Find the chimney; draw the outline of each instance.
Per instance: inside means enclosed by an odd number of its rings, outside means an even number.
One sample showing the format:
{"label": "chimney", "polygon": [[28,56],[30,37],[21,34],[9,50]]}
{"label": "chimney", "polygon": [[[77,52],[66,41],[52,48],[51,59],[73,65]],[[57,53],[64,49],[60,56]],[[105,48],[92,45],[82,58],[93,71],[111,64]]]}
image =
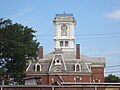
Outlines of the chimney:
{"label": "chimney", "polygon": [[43,57],[43,46],[40,46],[39,49],[39,59],[42,59]]}
{"label": "chimney", "polygon": [[80,59],[80,44],[76,44],[76,59]]}

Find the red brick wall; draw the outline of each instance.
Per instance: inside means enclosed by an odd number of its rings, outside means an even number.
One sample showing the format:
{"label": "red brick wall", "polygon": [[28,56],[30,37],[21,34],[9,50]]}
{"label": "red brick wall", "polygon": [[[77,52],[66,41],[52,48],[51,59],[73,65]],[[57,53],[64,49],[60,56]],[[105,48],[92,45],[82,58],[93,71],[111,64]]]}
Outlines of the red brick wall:
{"label": "red brick wall", "polygon": [[[49,80],[49,84],[52,84],[54,82],[59,82],[60,84],[61,81],[58,76],[59,75],[50,75],[48,79]],[[53,82],[52,80],[53,78]]]}
{"label": "red brick wall", "polygon": [[[73,78],[76,78],[76,82],[90,82],[90,77],[92,76],[88,75],[63,75],[61,76],[65,82],[75,82],[75,79]],[[55,82],[60,82],[58,83],[63,82],[59,77],[58,75],[40,75],[41,79],[38,81],[40,81],[42,85],[50,84],[51,85],[53,81]],[[52,81],[53,78],[55,80]],[[26,76],[29,77],[31,76]],[[78,78],[77,79],[77,77],[78,77]]]}
{"label": "red brick wall", "polygon": [[[64,80],[66,82],[75,82],[75,78],[77,78],[78,82],[94,82],[92,81],[97,79],[101,81],[99,82],[104,82],[104,68],[102,67],[92,67],[91,70],[92,70],[92,74],[90,75],[65,75],[61,76]],[[43,85],[48,84],[52,84],[52,82],[54,81],[55,82],[62,82],[62,81],[59,77],[58,75],[40,75],[41,79],[42,77],[41,82]],[[54,80],[52,81],[52,77]]]}
{"label": "red brick wall", "polygon": [[67,82],[74,82],[74,79],[75,75],[67,75],[63,76],[63,77],[66,83]]}
{"label": "red brick wall", "polygon": [[[92,76],[88,75],[81,75],[83,76],[79,75],[65,75],[61,76],[65,82],[75,82],[74,78],[80,77],[78,79],[80,80],[78,82],[90,82],[90,77]],[[58,83],[63,82],[59,77],[58,75],[50,75],[48,79],[49,80],[49,84],[53,83],[52,82],[52,77],[54,80],[54,82],[60,82]],[[80,79],[80,78],[81,78],[82,79]],[[76,81],[77,81],[77,80],[76,79]]]}
{"label": "red brick wall", "polygon": [[[74,80],[75,77],[77,79],[78,76],[78,79],[80,79],[80,81],[79,82],[90,82],[90,76],[89,75],[68,75],[68,76],[67,75],[66,76],[63,76],[64,79],[65,80],[65,82],[75,82],[75,80]],[[81,78],[81,79],[80,78]]]}
{"label": "red brick wall", "polygon": [[49,84],[49,78],[48,80],[49,76],[47,75],[42,75],[40,76],[42,80],[42,83],[40,84],[44,85]]}
{"label": "red brick wall", "polygon": [[91,68],[92,72],[92,82],[94,78],[94,80],[98,79],[101,81],[99,82],[104,82],[104,68],[102,67],[93,67]]}
{"label": "red brick wall", "polygon": [[90,82],[91,76],[89,75],[90,76],[85,75],[81,77],[83,79],[80,81],[85,82]]}
{"label": "red brick wall", "polygon": [[[40,81],[42,85],[46,85],[49,84],[49,76],[47,75],[40,75],[38,76],[42,78],[41,79],[39,79],[39,83]],[[28,75],[25,77],[37,76],[39,75]]]}

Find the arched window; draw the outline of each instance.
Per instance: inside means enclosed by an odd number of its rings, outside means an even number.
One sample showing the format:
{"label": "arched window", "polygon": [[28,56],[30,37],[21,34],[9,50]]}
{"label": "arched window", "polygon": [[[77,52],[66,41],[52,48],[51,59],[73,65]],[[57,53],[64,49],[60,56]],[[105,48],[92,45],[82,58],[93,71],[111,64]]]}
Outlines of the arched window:
{"label": "arched window", "polygon": [[40,65],[37,65],[37,71],[40,71]]}
{"label": "arched window", "polygon": [[75,66],[75,71],[81,71],[81,65],[78,63],[76,63]]}
{"label": "arched window", "polygon": [[79,65],[76,65],[76,71],[79,71],[80,69]]}
{"label": "arched window", "polygon": [[35,67],[35,71],[41,71],[41,65],[38,63],[36,63]]}

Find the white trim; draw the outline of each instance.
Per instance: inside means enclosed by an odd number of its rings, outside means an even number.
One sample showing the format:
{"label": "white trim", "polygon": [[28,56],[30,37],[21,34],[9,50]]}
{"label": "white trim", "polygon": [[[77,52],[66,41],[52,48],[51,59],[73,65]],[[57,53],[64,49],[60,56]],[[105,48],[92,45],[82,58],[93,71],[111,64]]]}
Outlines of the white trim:
{"label": "white trim", "polygon": [[76,82],[76,77],[74,77],[74,81]]}
{"label": "white trim", "polygon": [[41,64],[37,63],[35,65],[35,71],[37,71],[37,67],[39,64],[40,70],[41,72]]}
{"label": "white trim", "polygon": [[52,60],[49,70],[50,73],[50,71],[54,61],[55,55],[55,53]]}
{"label": "white trim", "polygon": [[[56,60],[55,57],[57,55],[62,57],[61,63],[63,59],[63,65],[65,69],[66,72],[67,70],[66,65],[62,54],[54,54],[52,61],[50,66],[49,71],[50,72],[54,61]],[[62,66],[62,63],[61,64]]]}
{"label": "white trim", "polygon": [[104,65],[100,65],[96,64],[98,65],[91,65],[91,67],[103,67],[104,69]]}
{"label": "white trim", "polygon": [[[60,69],[57,67],[54,68],[50,71],[57,72],[62,72],[61,69]],[[57,71],[58,70],[60,71]]]}
{"label": "white trim", "polygon": [[62,54],[61,54],[63,61],[64,66],[66,71],[67,71],[66,65]]}
{"label": "white trim", "polygon": [[26,70],[27,72],[30,67],[32,63],[31,61]]}
{"label": "white trim", "polygon": [[86,65],[88,70],[89,70],[90,73],[91,69],[89,68],[87,63],[85,62]]}
{"label": "white trim", "polygon": [[[77,87],[81,88],[84,87],[82,88],[87,87],[91,87],[89,88],[93,87],[97,87],[100,88],[98,87],[102,88],[106,87],[107,88],[119,88],[120,87],[120,83],[85,83],[81,82],[83,83],[79,82],[75,83],[74,81],[74,83],[68,82],[61,82],[61,85],[3,85],[5,86],[0,85],[0,87],[4,88],[3,89],[7,87],[8,88],[16,88],[17,87],[18,88],[23,87],[21,88],[25,87],[28,88],[26,87],[31,88],[31,87],[36,88],[41,87],[46,88],[44,87],[53,88],[60,88],[58,87],[62,88],[60,87],[65,88],[70,88],[68,87],[72,88],[75,87],[73,88]],[[73,85],[70,85],[71,83]],[[69,85],[67,85],[68,83]],[[86,86],[86,84],[87,84],[87,85]],[[106,85],[106,86],[105,87],[105,85]],[[109,85],[109,86],[108,87],[108,85]]]}
{"label": "white trim", "polygon": [[58,77],[63,81],[61,82],[65,82],[65,81],[62,76],[58,75]]}
{"label": "white trim", "polygon": [[[110,85],[105,87],[110,87],[111,84],[114,87],[113,85],[120,85],[120,83],[102,83],[100,82],[100,83],[94,83],[94,82],[91,82],[91,83],[90,82],[78,82],[78,83],[75,83],[75,82],[61,82],[61,84],[67,85],[68,84],[71,86],[73,83],[74,85],[86,85],[87,84],[87,85]],[[119,87],[117,86],[117,87]],[[71,85],[70,85],[71,84]],[[99,87],[99,86],[98,86]]]}
{"label": "white trim", "polygon": [[82,69],[80,64],[78,63],[76,63],[75,66],[75,73],[77,70],[76,67],[79,66],[79,70],[77,71],[82,71],[80,70]]}

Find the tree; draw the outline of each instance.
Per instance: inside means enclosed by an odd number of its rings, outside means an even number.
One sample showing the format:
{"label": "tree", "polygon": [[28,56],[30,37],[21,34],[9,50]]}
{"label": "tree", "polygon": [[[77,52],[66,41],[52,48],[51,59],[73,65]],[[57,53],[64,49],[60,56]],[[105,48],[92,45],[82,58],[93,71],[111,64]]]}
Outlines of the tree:
{"label": "tree", "polygon": [[115,83],[120,82],[120,78],[117,76],[110,74],[109,75],[105,77],[105,82],[111,83]]}
{"label": "tree", "polygon": [[[3,71],[4,69],[4,73],[8,75],[13,78],[15,78],[13,79],[19,83],[21,83],[21,82],[23,75],[24,72],[26,68],[26,62],[27,62],[31,59],[36,59],[38,52],[38,48],[39,44],[35,38],[35,37],[34,33],[37,31],[35,31],[31,28],[26,27],[28,26],[23,26],[23,25],[16,23],[14,25],[10,19],[6,20],[0,19],[0,61],[3,61],[0,64],[1,65],[0,68],[2,68]],[[3,63],[4,61],[4,64],[1,64]]]}

